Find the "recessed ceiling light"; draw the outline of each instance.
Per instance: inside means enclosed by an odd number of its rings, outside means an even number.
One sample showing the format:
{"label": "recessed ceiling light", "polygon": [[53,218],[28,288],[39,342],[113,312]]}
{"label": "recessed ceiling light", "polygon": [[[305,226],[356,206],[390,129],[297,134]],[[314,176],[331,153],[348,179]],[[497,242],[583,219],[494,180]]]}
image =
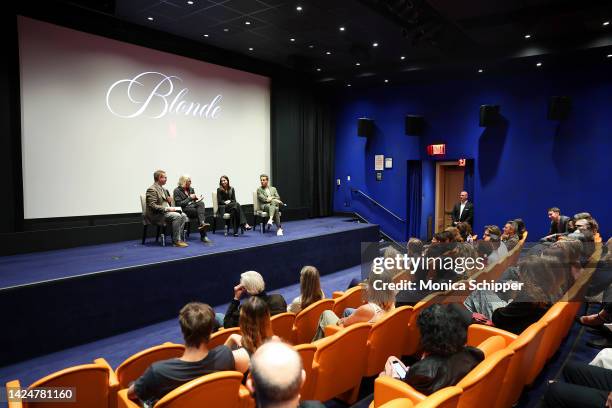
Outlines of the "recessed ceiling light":
{"label": "recessed ceiling light", "polygon": [[205,35],[203,36],[208,38],[209,36],[209,34],[203,34]]}
{"label": "recessed ceiling light", "polygon": [[530,39],[531,37],[531,35],[529,34],[527,34],[525,35],[524,36],[525,39]]}
{"label": "recessed ceiling light", "polygon": [[375,42],[371,45],[374,47],[378,47],[379,44],[376,42]]}
{"label": "recessed ceiling light", "polygon": [[360,62],[356,62],[355,64],[356,66],[360,66],[361,65]]}
{"label": "recessed ceiling light", "polygon": [[384,82],[387,83],[390,81],[387,79],[385,79]]}
{"label": "recessed ceiling light", "polygon": [[321,70],[321,68],[316,68],[316,71],[320,72]]}
{"label": "recessed ceiling light", "polygon": [[347,87],[351,87],[351,86],[350,82],[348,85],[347,83]]}
{"label": "recessed ceiling light", "polygon": [[612,58],[612,54],[608,54],[607,57],[608,58]]}
{"label": "recessed ceiling light", "polygon": [[249,51],[253,51],[255,49],[253,47],[249,47]]}
{"label": "recessed ceiling light", "polygon": [[339,29],[341,31],[345,31],[345,27],[344,26],[340,26]]}
{"label": "recessed ceiling light", "polygon": [[330,51],[326,51],[326,55],[331,55],[331,52]]}
{"label": "recessed ceiling light", "polygon": [[245,21],[245,25],[251,25],[251,22],[249,21]]}
{"label": "recessed ceiling light", "polygon": [[188,0],[187,3],[188,5],[192,5],[195,3],[191,0]]}
{"label": "recessed ceiling light", "polygon": [[542,66],[542,64],[543,63],[539,62],[535,65],[538,67]]}
{"label": "recessed ceiling light", "polygon": [[485,71],[482,69],[478,69],[478,73],[482,73]]}
{"label": "recessed ceiling light", "polygon": [[146,18],[150,21],[153,21],[154,19],[154,18],[150,16]]}
{"label": "recessed ceiling light", "polygon": [[406,57],[405,56],[401,56],[400,58],[401,60],[405,60]]}
{"label": "recessed ceiling light", "polygon": [[297,11],[301,11],[304,9],[300,6],[297,6],[296,9]]}
{"label": "recessed ceiling light", "polygon": [[312,44],[308,46],[310,49],[314,48],[314,44],[313,46]]}
{"label": "recessed ceiling light", "polygon": [[229,32],[229,28],[224,28],[223,31],[225,32]]}
{"label": "recessed ceiling light", "polygon": [[290,38],[291,43],[292,42],[295,42],[295,38]]}
{"label": "recessed ceiling light", "polygon": [[606,26],[610,25],[610,21],[606,21],[601,25]]}

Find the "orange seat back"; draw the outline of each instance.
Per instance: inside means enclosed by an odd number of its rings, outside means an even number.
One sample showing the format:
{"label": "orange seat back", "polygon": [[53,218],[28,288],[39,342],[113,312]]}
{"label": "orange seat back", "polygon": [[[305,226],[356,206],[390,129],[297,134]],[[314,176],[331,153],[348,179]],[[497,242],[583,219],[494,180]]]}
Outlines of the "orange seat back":
{"label": "orange seat back", "polygon": [[293,334],[294,344],[310,343],[316,333],[320,316],[326,310],[331,310],[334,304],[334,300],[330,299],[323,299],[310,305],[305,309],[296,315],[293,330]]}
{"label": "orange seat back", "polygon": [[430,395],[424,400],[415,405],[415,408],[457,408],[462,392],[462,388],[454,386],[449,387],[445,387]]}
{"label": "orange seat back", "polygon": [[352,392],[350,397],[346,398],[349,403],[353,403],[357,396],[360,383],[365,369],[366,357],[366,344],[371,325],[364,323],[357,323],[333,335],[313,342],[317,348],[313,363],[313,369],[316,373],[316,382],[314,399],[320,401],[326,401],[347,392]]}
{"label": "orange seat back", "polygon": [[[75,402],[24,402],[20,405],[24,408],[65,408],[68,406],[75,408],[111,408],[116,406],[118,386],[116,382],[114,374],[106,361],[102,359],[98,359],[92,364],[88,364],[80,365],[64,369],[49,375],[33,383],[29,388],[50,387],[69,387],[73,388],[75,398]],[[11,386],[10,382],[7,386]]]}
{"label": "orange seat back", "polygon": [[558,338],[562,327],[564,313],[564,309],[569,305],[565,302],[558,302],[551,307],[539,321],[546,324],[540,345],[535,355],[526,379],[526,384],[531,385],[542,370],[547,361],[557,350],[563,338]]}
{"label": "orange seat back", "polygon": [[357,308],[365,303],[365,291],[362,285],[359,285],[349,289],[345,292],[339,297],[334,299],[334,304],[332,310],[338,317],[342,318],[343,316],[344,309],[349,308]]}
{"label": "orange seat back", "polygon": [[498,394],[500,385],[503,380],[514,352],[506,348],[493,353],[479,364],[460,381],[457,386],[463,389],[458,406],[460,408],[485,407],[493,407],[496,401]]}
{"label": "orange seat back", "polygon": [[511,360],[502,384],[500,388],[500,392],[495,407],[512,407],[519,399],[526,381],[525,373],[528,373],[532,365],[535,360],[535,356],[540,345],[543,336],[546,323],[542,322],[536,322],[523,331],[515,340],[508,345],[508,349],[512,350],[515,353]]}
{"label": "orange seat back", "polygon": [[429,294],[414,306],[408,322],[407,335],[405,345],[404,344],[402,355],[414,355],[421,349],[420,341],[420,331],[417,324],[417,319],[421,312],[423,310],[431,305],[444,300],[444,292],[437,292]]}
{"label": "orange seat back", "polygon": [[211,407],[240,408],[242,402],[239,393],[243,374],[233,371],[224,371],[206,375],[193,380],[175,389],[166,395],[155,404],[155,408],[192,408]]}
{"label": "orange seat back", "polygon": [[239,327],[232,327],[234,328],[221,329],[211,335],[208,345],[207,344],[208,349],[212,349],[220,345],[223,345],[230,335],[235,334],[241,334]]}
{"label": "orange seat back", "polygon": [[412,306],[405,306],[396,309],[390,312],[379,321],[372,326],[368,339],[368,345],[366,370],[364,375],[369,377],[376,375],[384,369],[385,363],[389,356],[401,356],[408,334],[406,328],[413,310]]}
{"label": "orange seat back", "polygon": [[293,347],[299,353],[302,360],[302,364],[306,375],[306,379],[302,387],[300,394],[301,400],[312,400],[314,395],[314,387],[316,380],[312,367],[315,353],[317,349],[314,344],[302,344]]}
{"label": "orange seat back", "polygon": [[279,337],[286,342],[293,343],[293,327],[295,319],[296,314],[286,312],[273,316],[270,320],[273,334]]}
{"label": "orange seat back", "polygon": [[500,350],[504,349],[506,346],[506,342],[503,336],[495,335],[488,338],[478,345],[477,348],[481,350],[485,354],[485,359]]}
{"label": "orange seat back", "polygon": [[183,353],[185,349],[185,345],[170,343],[168,342],[161,345],[155,346],[139,352],[131,356],[119,365],[115,371],[119,384],[120,389],[128,388],[129,384],[139,378],[152,363],[163,360],[180,357]]}

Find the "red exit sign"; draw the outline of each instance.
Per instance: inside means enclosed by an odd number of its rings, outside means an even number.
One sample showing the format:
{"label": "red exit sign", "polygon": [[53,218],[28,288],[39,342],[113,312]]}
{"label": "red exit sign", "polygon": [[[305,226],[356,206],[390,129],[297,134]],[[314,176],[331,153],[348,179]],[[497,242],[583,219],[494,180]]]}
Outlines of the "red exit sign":
{"label": "red exit sign", "polygon": [[462,158],[461,157],[458,161],[458,165],[461,167],[465,167],[466,165],[466,159]]}
{"label": "red exit sign", "polygon": [[445,155],[446,151],[446,145],[444,144],[433,144],[427,146],[427,154],[431,156],[436,156]]}

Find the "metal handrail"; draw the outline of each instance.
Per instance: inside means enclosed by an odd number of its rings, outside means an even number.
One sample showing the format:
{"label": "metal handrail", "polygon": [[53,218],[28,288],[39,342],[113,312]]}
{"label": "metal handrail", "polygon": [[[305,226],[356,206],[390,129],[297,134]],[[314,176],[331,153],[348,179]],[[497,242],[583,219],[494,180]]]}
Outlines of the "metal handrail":
{"label": "metal handrail", "polygon": [[351,191],[353,193],[358,193],[362,195],[375,204],[384,210],[389,214],[399,221],[405,223],[407,221],[403,219],[385,207],[377,201],[362,191],[358,189],[352,188]]}

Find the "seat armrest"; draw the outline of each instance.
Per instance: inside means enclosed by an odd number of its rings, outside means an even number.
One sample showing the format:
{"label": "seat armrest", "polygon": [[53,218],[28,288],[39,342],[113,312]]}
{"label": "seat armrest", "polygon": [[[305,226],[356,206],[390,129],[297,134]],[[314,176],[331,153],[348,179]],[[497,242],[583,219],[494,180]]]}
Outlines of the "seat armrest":
{"label": "seat armrest", "polygon": [[392,400],[400,398],[408,398],[415,404],[425,400],[426,396],[416,391],[409,385],[397,379],[385,376],[381,376],[375,380],[374,391],[374,407],[376,408]]}
{"label": "seat armrest", "polygon": [[9,401],[8,398],[8,390],[9,388],[16,389],[21,389],[20,381],[18,380],[14,380],[7,383],[6,382],[7,400],[7,407],[10,408],[22,408],[23,404],[22,404],[21,400]]}
{"label": "seat armrest", "polygon": [[140,408],[139,404],[133,401],[128,398],[128,389],[123,389],[118,392],[117,397],[117,407],[120,408]]}
{"label": "seat armrest", "polygon": [[344,328],[337,325],[329,325],[324,328],[324,333],[325,337],[327,337],[335,334],[342,330]]}
{"label": "seat armrest", "polygon": [[487,339],[493,336],[501,336],[505,341],[507,346],[515,340],[518,336],[514,334],[501,329],[489,326],[478,324],[471,324],[468,329],[468,337],[467,344],[468,346],[477,347]]}
{"label": "seat armrest", "polygon": [[335,299],[341,297],[346,292],[342,291],[334,291],[332,294],[332,299]]}

